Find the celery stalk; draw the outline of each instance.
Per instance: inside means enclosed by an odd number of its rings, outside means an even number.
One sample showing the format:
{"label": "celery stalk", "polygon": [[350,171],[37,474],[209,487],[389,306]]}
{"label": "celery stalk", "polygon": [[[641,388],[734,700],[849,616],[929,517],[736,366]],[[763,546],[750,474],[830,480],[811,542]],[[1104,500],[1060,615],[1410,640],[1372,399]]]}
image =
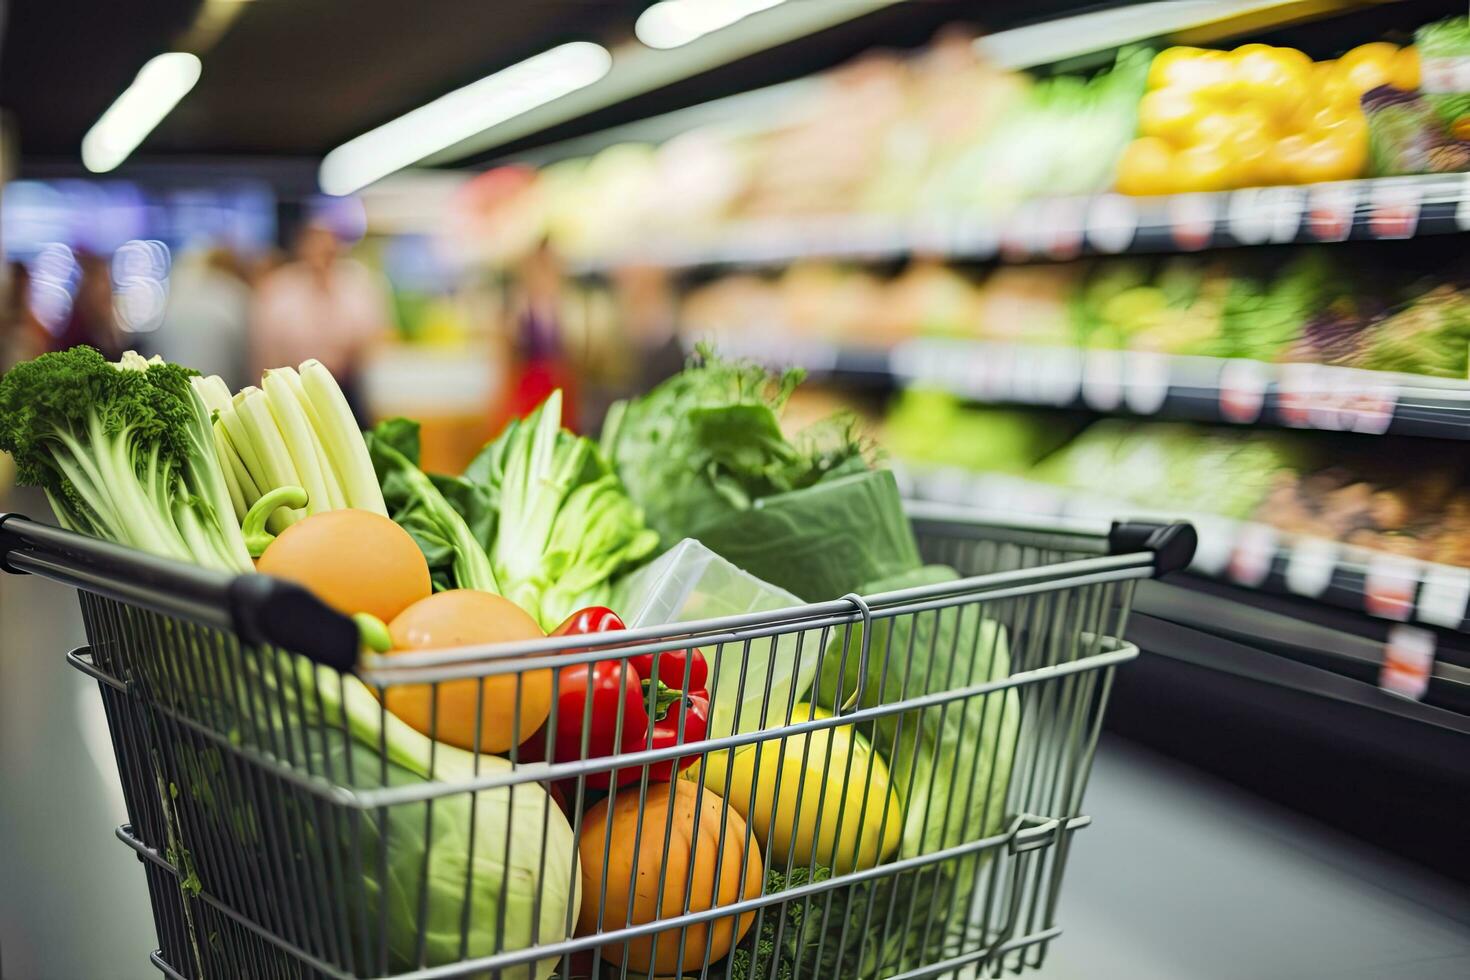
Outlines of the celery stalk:
{"label": "celery stalk", "polygon": [[334,377],[321,363],[313,359],[300,364],[300,376],[304,390],[318,417],[320,440],[339,477],[346,501],[351,507],[368,510],[387,516],[387,510],[366,446],[351,410]]}
{"label": "celery stalk", "polygon": [[[267,370],[261,379],[266,403],[281,435],[295,471],[299,478],[297,484],[305,489],[308,496],[306,509],[309,515],[331,510],[331,496],[325,484],[331,473],[323,474],[318,464],[315,436],[287,381],[275,370]],[[278,483],[276,487],[287,485]]]}
{"label": "celery stalk", "polygon": [[[305,486],[296,470],[292,458],[270,408],[268,396],[259,388],[250,385],[235,396],[235,416],[241,423],[252,452],[261,463],[256,480],[257,487],[264,492],[283,486]],[[285,515],[285,521],[288,526],[306,516],[305,511],[282,508],[275,513]],[[244,458],[245,451],[237,444]]]}

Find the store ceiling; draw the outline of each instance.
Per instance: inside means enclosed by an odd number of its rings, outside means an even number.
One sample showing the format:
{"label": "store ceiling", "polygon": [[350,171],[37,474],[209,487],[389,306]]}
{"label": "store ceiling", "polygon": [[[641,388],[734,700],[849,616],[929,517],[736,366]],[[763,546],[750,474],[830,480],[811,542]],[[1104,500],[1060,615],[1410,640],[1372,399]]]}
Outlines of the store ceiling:
{"label": "store ceiling", "polygon": [[[262,156],[315,159],[341,142],[459,86],[569,39],[593,39],[610,46],[629,40],[635,19],[649,0],[239,0],[242,6],[224,34],[202,54],[205,69],[198,85],[145,142],[137,159]],[[0,105],[12,111],[18,130],[23,164],[75,165],[82,136],[149,57],[179,45],[203,6],[202,0],[150,0],[141,4],[102,0],[12,0],[0,67]],[[948,21],[986,19],[993,28],[1020,19],[1039,21],[1064,9],[1100,5],[1052,0],[999,4],[970,0],[911,0],[595,113],[518,143],[516,148],[582,133],[809,73],[874,46],[918,44]],[[478,162],[513,148],[507,146],[466,163]]]}

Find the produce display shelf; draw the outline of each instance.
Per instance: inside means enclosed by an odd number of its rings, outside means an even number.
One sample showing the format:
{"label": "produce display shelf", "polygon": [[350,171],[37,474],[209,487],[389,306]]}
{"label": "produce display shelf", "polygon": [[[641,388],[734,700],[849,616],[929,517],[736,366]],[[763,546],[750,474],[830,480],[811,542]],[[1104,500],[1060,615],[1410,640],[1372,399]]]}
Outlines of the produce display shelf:
{"label": "produce display shelf", "polygon": [[1118,193],[1028,200],[1001,217],[957,209],[907,215],[833,215],[736,221],[722,226],[708,238],[681,237],[677,232],[649,235],[639,244],[571,264],[578,274],[598,274],[627,265],[652,265],[673,269],[726,265],[777,266],[804,259],[891,261],[915,254],[973,261],[1062,261],[1090,254],[1193,252],[1213,248],[1403,239],[1470,231],[1470,173],[1452,173],[1379,178],[1132,198]]}
{"label": "produce display shelf", "polygon": [[[986,513],[1069,519],[1094,519],[1102,515],[1190,520],[1198,532],[1199,544],[1189,570],[1195,574],[1243,588],[1303,598],[1393,623],[1425,627],[1398,635],[1405,643],[1418,643],[1435,629],[1470,634],[1470,568],[1446,565],[1315,537],[1293,535],[1262,523],[1199,512],[1166,511],[1013,476],[942,467],[905,467],[900,472],[906,493],[915,498],[964,505]],[[1461,679],[1470,683],[1470,671]]]}
{"label": "produce display shelf", "polygon": [[721,352],[777,366],[799,366],[814,376],[865,386],[925,385],[977,402],[1064,408],[1213,423],[1426,438],[1470,439],[1470,381],[1306,363],[1273,363],[1254,360],[937,338],[906,341],[889,348],[855,346],[792,338],[753,329],[747,333],[719,338]]}

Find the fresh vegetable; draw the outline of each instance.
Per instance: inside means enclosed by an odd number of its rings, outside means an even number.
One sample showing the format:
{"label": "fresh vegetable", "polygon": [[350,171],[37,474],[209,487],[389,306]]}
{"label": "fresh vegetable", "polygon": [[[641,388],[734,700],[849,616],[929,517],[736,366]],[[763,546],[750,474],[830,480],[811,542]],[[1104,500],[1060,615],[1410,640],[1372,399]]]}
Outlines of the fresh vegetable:
{"label": "fresh vegetable", "polygon": [[1453,127],[1470,115],[1470,94],[1460,82],[1462,75],[1458,68],[1465,58],[1470,57],[1470,17],[1461,15],[1419,27],[1415,33],[1415,43],[1422,66],[1422,83],[1425,95],[1446,127]]}
{"label": "fresh vegetable", "polygon": [[[710,698],[707,691],[708,665],[699,650],[660,652],[656,671],[653,654],[642,654],[623,659],[612,659],[561,669],[557,683],[557,725],[554,760],[564,762],[667,747],[706,738]],[[626,628],[620,618],[607,607],[589,607],[573,614],[553,632],[553,636],[584,635]],[[696,754],[649,765],[647,779],[658,784],[697,761]],[[643,768],[616,769],[616,785],[625,786],[642,780]],[[585,777],[588,785],[604,790],[612,783],[614,773],[600,770]]]}
{"label": "fresh vegetable", "polygon": [[645,526],[643,513],[628,496],[613,469],[593,442],[561,428],[561,392],[556,390],[529,417],[513,421],[499,438],[485,447],[466,469],[462,482],[484,491],[497,513],[492,536],[480,537],[503,593],[550,629],[580,607],[607,603],[610,578],[635,565],[657,548],[658,536]]}
{"label": "fresh vegetable", "polygon": [[666,547],[690,536],[755,576],[810,600],[840,597],[864,580],[916,566],[917,550],[893,481],[886,472],[869,473],[851,419],[839,415],[813,425],[789,442],[782,433],[777,414],[803,376],[798,370],[776,377],[757,365],[724,361],[705,350],[695,362],[642,398],[616,405],[609,411],[601,444],[617,467],[633,500],[642,506]]}
{"label": "fresh vegetable", "polygon": [[[794,898],[766,907],[759,920],[759,932],[738,945],[729,958],[728,980],[794,980],[799,976],[854,980],[887,977],[934,963],[944,957],[965,934],[963,902],[952,917],[942,914],[953,906],[955,882],[963,875],[974,876],[976,862],[973,857],[946,861],[836,888],[803,898]],[[817,866],[768,871],[764,892],[767,896],[831,879],[830,869]]]}
{"label": "fresh vegetable", "polygon": [[[917,709],[879,719],[872,727],[872,746],[887,760],[904,819],[899,855],[909,858],[998,833],[1007,819],[1006,800],[1020,717],[1020,702],[1014,689],[939,707]],[[975,607],[949,607],[930,615],[881,619],[873,623],[866,677],[860,676],[862,625],[855,626],[850,637],[840,632],[830,640],[815,687],[815,702],[832,711],[862,692],[853,703],[866,707],[1007,677],[1011,669],[1006,630]],[[958,578],[952,569],[928,565],[913,572],[865,585],[863,595],[944,582]]]}
{"label": "fresh vegetable", "polygon": [[1402,309],[1369,325],[1363,332],[1363,342],[1353,361],[1356,366],[1377,370],[1423,374],[1448,378],[1465,379],[1470,370],[1470,296],[1450,285],[1441,285],[1419,297]]}
{"label": "fresh vegetable", "polygon": [[[341,849],[341,867],[361,869],[362,878],[344,890],[352,905],[343,918],[376,956],[379,922],[385,923],[389,973],[409,972],[423,965],[434,967],[564,939],[570,909],[577,908],[582,890],[571,827],[541,787],[533,783],[478,792],[440,795],[430,803],[414,802],[364,810],[351,829],[317,844]],[[331,729],[309,729],[301,733],[307,769],[354,790],[423,785],[424,778],[378,756],[376,748]],[[541,980],[554,973],[557,958],[508,969],[497,975],[518,980]],[[512,764],[494,755],[479,756],[479,776],[511,771]],[[260,860],[267,864],[274,856],[261,853]],[[454,752],[441,744],[436,753]],[[219,799],[230,798],[222,786]]]}
{"label": "fresh vegetable", "polygon": [[[711,753],[700,766],[707,788],[723,796],[733,809],[745,817],[775,864],[797,866],[818,864],[840,874],[873,867],[897,850],[903,822],[898,800],[891,786],[888,768],[863,735],[848,725]],[[795,704],[787,723],[832,718],[831,712],[810,704]]]}
{"label": "fresh vegetable", "polygon": [[259,559],[257,570],[303,584],[324,602],[347,615],[366,613],[388,623],[410,606],[431,594],[428,565],[411,537],[389,518],[366,510],[344,509],[320,512],[290,526],[271,542]]}
{"label": "fresh vegetable", "polygon": [[[501,754],[527,740],[548,718],[552,696],[550,668],[443,681],[432,684],[399,684],[384,689],[384,702],[393,713],[420,732],[460,748]],[[512,602],[493,594],[462,589],[436,593],[402,610],[389,625],[394,653],[537,640],[544,635],[533,619]]]}
{"label": "fresh vegetable", "polygon": [[327,369],[316,360],[306,360],[298,368],[277,368],[264,371],[260,387],[248,387],[232,395],[223,380],[216,376],[194,378],[193,385],[211,413],[217,452],[230,477],[238,517],[262,495],[280,487],[299,486],[308,494],[304,507],[273,512],[269,526],[277,532],[308,515],[347,507],[388,515],[362,436],[339,385]]}
{"label": "fresh vegetable", "polygon": [[1426,97],[1414,92],[1404,92],[1387,84],[1368,91],[1363,97],[1363,108],[1368,121],[1370,170],[1374,176],[1459,172],[1470,168],[1470,144],[1452,137]]}
{"label": "fresh vegetable", "polygon": [[230,491],[217,456],[207,408],[189,382],[193,372],[155,357],[148,361],[130,351],[114,364],[90,347],[77,347],[16,365],[0,381],[0,447],[14,456],[18,483],[41,486],[62,526],[158,555],[231,571],[250,571],[251,565]]}
{"label": "fresh vegetable", "polygon": [[[583,902],[577,928],[578,935],[590,935],[635,924],[652,923],[684,913],[706,911],[760,895],[762,882],[762,857],[754,840],[748,847],[745,821],[716,794],[698,789],[694,783],[678,779],[674,783],[650,785],[640,815],[639,792],[621,791],[595,805],[585,816],[578,841],[584,894],[600,896],[598,901]],[[724,957],[749,929],[755,913],[732,915],[601,947],[603,960],[640,972],[666,976],[699,969]]]}
{"label": "fresh vegetable", "polygon": [[[437,587],[467,589],[499,594],[500,590],[489,559],[479,537],[467,522],[464,510],[451,505],[438,485],[419,469],[419,424],[405,419],[392,419],[380,423],[365,436],[369,455],[381,485],[382,494],[393,520],[407,531],[424,554]],[[470,516],[481,524],[494,521],[493,512],[481,498]],[[465,496],[473,499],[466,487]]]}

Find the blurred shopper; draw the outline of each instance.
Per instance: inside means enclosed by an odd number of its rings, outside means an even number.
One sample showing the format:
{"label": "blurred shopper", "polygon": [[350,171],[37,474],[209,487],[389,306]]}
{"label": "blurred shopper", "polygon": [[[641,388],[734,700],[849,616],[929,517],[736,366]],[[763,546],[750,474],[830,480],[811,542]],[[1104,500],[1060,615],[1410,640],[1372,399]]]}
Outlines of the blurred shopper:
{"label": "blurred shopper", "polygon": [[56,350],[63,350],[80,345],[92,345],[110,359],[117,360],[125,349],[116,322],[110,264],[107,260],[91,252],[77,250],[76,259],[80,272],[77,288],[68,318],[52,346]]}
{"label": "blurred shopper", "polygon": [[367,419],[360,397],[359,372],[368,350],[388,333],[393,321],[385,283],[363,264],[343,256],[335,232],[318,223],[306,223],[295,241],[294,259],[265,274],[258,283],[251,326],[252,376],[267,368],[297,364],[309,358],[316,358],[336,376],[361,422]]}
{"label": "blurred shopper", "polygon": [[241,264],[233,252],[223,247],[191,251],[176,262],[172,270],[168,306],[160,328],[150,337],[150,346],[167,359],[195,369],[206,375],[218,374],[234,391],[257,380],[250,375],[249,344],[249,324],[251,292],[243,277]]}
{"label": "blurred shopper", "polygon": [[563,390],[563,421],[572,428],[578,418],[577,379],[569,364],[563,345],[561,304],[563,283],[559,261],[547,243],[543,243],[522,262],[518,282],[518,293],[512,300],[513,328],[510,386],[505,412],[507,419],[528,414],[556,389]]}
{"label": "blurred shopper", "polygon": [[15,364],[32,358],[46,351],[51,338],[35,314],[31,304],[30,270],[19,261],[10,263],[4,310],[0,310],[0,374]]}

